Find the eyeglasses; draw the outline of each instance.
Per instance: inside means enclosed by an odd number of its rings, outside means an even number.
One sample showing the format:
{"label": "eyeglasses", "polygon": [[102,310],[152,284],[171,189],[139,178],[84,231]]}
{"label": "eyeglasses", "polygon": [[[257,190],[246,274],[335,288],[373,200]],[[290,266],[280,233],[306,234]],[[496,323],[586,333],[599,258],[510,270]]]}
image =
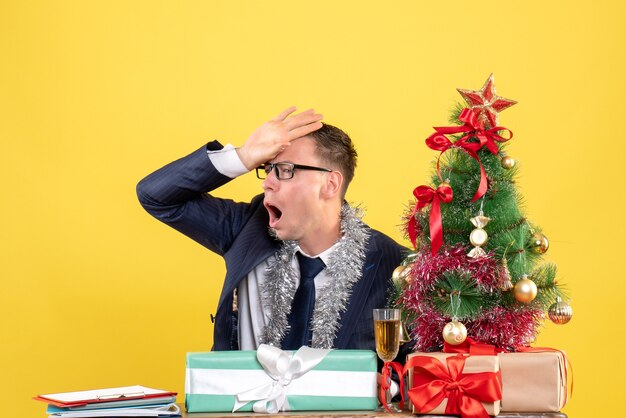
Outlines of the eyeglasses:
{"label": "eyeglasses", "polygon": [[310,170],[326,172],[332,172],[333,170],[326,168],[295,164],[286,162],[279,162],[277,163],[270,163],[264,164],[256,168],[256,174],[259,179],[265,179],[271,172],[273,170],[278,180],[287,180],[293,178],[296,169],[305,170]]}

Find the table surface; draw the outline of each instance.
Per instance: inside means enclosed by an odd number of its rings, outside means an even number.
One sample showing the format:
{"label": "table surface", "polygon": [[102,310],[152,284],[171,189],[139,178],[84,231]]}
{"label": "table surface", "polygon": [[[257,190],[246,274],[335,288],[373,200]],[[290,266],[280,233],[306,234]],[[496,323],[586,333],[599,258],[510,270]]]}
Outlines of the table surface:
{"label": "table surface", "polygon": [[[192,418],[214,418],[219,417],[242,418],[258,418],[264,416],[299,418],[394,418],[413,417],[414,415],[408,411],[404,411],[400,413],[391,413],[384,411],[330,411],[284,412],[276,414],[257,414],[249,412],[227,413],[220,412],[216,413],[185,413],[184,405],[180,405],[183,417]],[[507,413],[503,412],[496,416],[502,418],[567,418],[567,415],[562,413],[539,412]],[[435,418],[456,417],[448,415],[418,415],[422,418]]]}

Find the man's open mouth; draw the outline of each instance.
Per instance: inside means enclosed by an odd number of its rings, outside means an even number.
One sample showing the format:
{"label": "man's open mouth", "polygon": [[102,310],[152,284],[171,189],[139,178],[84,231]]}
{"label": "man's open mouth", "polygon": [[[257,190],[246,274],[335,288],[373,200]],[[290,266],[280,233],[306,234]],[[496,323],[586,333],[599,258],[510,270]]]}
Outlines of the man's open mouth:
{"label": "man's open mouth", "polygon": [[282,216],[282,212],[279,208],[274,205],[270,203],[265,203],[265,206],[268,212],[269,216],[269,226],[273,229],[280,220]]}

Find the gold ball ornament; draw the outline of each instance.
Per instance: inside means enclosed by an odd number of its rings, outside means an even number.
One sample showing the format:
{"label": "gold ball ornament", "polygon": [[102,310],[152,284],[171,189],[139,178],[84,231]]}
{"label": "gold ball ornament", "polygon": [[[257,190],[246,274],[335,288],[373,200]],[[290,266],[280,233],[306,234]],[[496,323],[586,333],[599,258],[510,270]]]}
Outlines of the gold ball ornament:
{"label": "gold ball ornament", "polygon": [[537,294],[537,287],[535,283],[525,275],[515,284],[513,291],[514,296],[517,300],[524,303],[528,303],[532,302],[535,298]]}
{"label": "gold ball ornament", "polygon": [[530,247],[533,252],[537,254],[543,254],[548,251],[549,246],[549,242],[547,237],[541,233],[536,232],[531,236],[530,243]]}
{"label": "gold ball ornament", "polygon": [[399,282],[403,280],[407,281],[405,282],[410,282],[410,277],[411,267],[410,265],[404,266],[405,265],[401,265],[394,269],[394,270],[392,274],[392,279],[395,284],[400,284]]}
{"label": "gold ball ornament", "polygon": [[548,311],[548,315],[551,321],[556,324],[560,325],[568,323],[572,319],[573,313],[572,307],[568,304],[557,297],[556,302],[549,307]]}
{"label": "gold ball ornament", "polygon": [[442,334],[444,341],[451,345],[458,345],[462,343],[466,340],[467,336],[467,330],[465,326],[460,321],[453,320],[445,325],[443,329]]}
{"label": "gold ball ornament", "polygon": [[510,169],[514,167],[516,162],[512,157],[508,156],[504,156],[501,160],[501,166],[505,169]]}

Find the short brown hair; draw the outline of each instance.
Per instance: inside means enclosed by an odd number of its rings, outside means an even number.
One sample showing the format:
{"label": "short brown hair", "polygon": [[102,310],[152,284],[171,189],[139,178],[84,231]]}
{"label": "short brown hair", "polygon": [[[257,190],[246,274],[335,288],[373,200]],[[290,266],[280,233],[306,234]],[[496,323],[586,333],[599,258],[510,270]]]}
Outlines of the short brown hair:
{"label": "short brown hair", "polygon": [[347,133],[336,127],[328,124],[323,123],[323,127],[307,135],[315,139],[317,153],[322,160],[332,166],[331,168],[336,169],[342,173],[344,180],[342,187],[342,199],[345,195],[348,187],[354,176],[357,162],[357,153],[350,138]]}

